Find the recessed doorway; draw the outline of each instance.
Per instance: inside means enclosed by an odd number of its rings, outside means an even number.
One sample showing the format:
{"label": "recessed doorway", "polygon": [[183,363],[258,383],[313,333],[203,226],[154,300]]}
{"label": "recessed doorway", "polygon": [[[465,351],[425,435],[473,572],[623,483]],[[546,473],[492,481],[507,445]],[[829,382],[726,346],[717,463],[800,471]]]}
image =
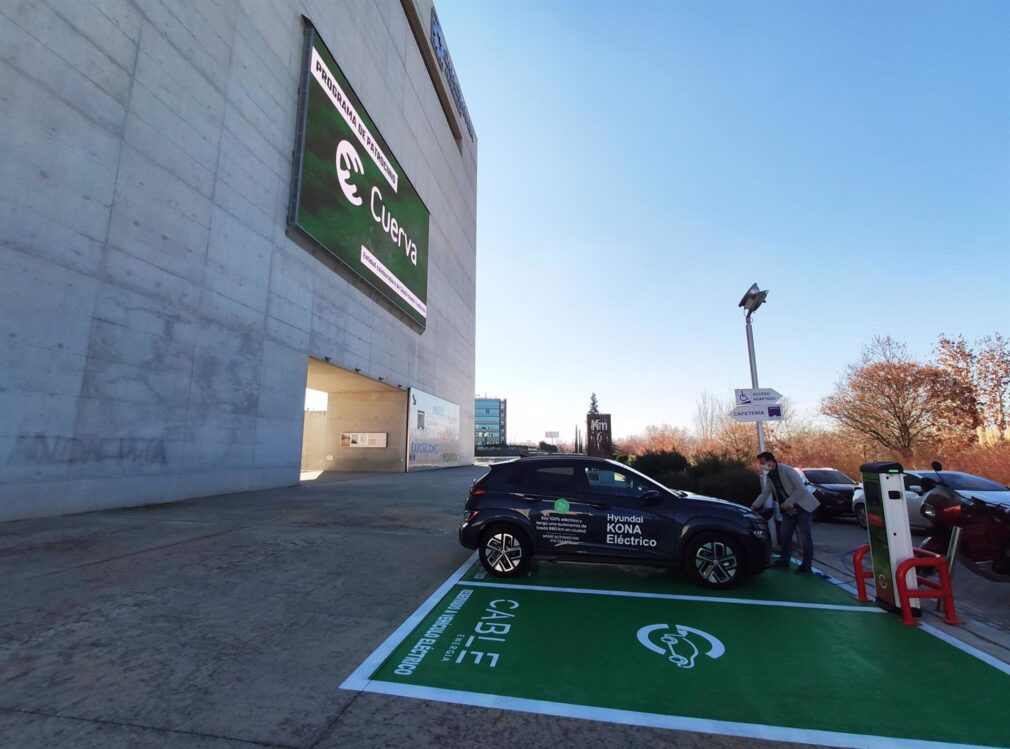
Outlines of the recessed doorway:
{"label": "recessed doorway", "polygon": [[301,464],[302,482],[341,478],[337,474],[351,472],[405,472],[408,395],[407,390],[310,357],[308,365]]}

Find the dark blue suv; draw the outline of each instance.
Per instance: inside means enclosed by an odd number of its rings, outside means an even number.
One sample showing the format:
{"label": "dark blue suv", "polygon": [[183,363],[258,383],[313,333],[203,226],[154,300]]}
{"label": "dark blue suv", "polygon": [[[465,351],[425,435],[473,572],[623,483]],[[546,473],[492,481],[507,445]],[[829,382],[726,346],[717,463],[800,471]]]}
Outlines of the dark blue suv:
{"label": "dark blue suv", "polygon": [[699,586],[722,589],[732,587],[743,575],[761,573],[769,564],[770,546],[765,520],[744,507],[725,501],[668,489],[625,465],[613,461],[577,456],[523,458],[494,466],[472,486],[465,505],[465,516],[459,530],[459,540],[465,548],[479,549],[481,562],[490,575],[513,578],[527,569],[533,556],[542,559],[679,567]]}

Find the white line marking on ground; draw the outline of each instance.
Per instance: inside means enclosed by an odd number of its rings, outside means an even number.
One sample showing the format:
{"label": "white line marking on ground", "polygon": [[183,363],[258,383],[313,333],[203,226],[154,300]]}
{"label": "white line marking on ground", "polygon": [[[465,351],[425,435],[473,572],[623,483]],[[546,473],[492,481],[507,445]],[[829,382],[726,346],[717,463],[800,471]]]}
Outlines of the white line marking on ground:
{"label": "white line marking on ground", "polygon": [[958,649],[992,666],[1005,674],[1010,675],[1010,665],[997,658],[982,651],[935,627],[923,622],[920,629],[940,639]]}
{"label": "white line marking on ground", "polygon": [[413,614],[409,617],[373,652],[359,666],[341,685],[341,689],[361,690],[368,684],[369,678],[393,651],[462,577],[474,563],[477,556],[476,550],[446,581],[427,598]]}
{"label": "white line marking on ground", "polygon": [[[1005,674],[1010,675],[1010,665],[996,657],[982,651],[952,635],[945,632],[925,622],[921,622],[921,629],[960,650],[992,666]],[[857,595],[857,591],[854,585],[843,583],[825,573],[821,572],[832,583]],[[868,582],[868,589],[873,590],[873,582],[871,578]],[[816,572],[820,571],[814,568]]]}
{"label": "white line marking on ground", "polygon": [[363,691],[481,707],[640,726],[779,741],[785,741],[834,747],[851,747],[859,749],[983,749],[977,745],[959,744],[849,733],[793,728],[676,716],[502,696],[378,681],[370,681]]}
{"label": "white line marking on ground", "polygon": [[887,613],[882,610],[872,606],[816,603],[717,597],[610,590],[498,583],[459,580],[458,585],[465,586],[500,588],[593,595],[669,600],[694,601],[708,603],[754,605],[777,607],[847,611],[854,611],[864,613]]}

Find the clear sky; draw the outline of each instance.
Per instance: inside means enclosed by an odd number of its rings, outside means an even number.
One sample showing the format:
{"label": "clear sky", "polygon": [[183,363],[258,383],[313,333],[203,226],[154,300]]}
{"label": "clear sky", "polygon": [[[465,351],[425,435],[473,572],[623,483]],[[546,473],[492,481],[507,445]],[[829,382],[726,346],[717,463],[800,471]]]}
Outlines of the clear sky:
{"label": "clear sky", "polygon": [[811,2],[648,2],[509,0],[437,0],[438,12],[479,140],[477,335],[476,392],[509,398],[509,440],[542,439],[544,431],[557,429],[570,440],[594,390],[620,436],[661,421],[688,427],[700,392],[731,396],[733,387],[749,387],[744,324],[737,302],[753,281],[771,292],[754,320],[761,385],[774,387],[811,412],[873,334],[890,334],[924,357],[940,332],[976,338],[1010,326],[1010,2]]}

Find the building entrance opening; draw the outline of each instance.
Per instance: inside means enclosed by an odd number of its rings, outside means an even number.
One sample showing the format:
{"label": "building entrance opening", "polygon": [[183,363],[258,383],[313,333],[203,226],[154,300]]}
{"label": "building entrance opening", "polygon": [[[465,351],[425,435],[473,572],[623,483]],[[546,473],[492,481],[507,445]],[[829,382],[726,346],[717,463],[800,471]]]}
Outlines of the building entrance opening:
{"label": "building entrance opening", "polygon": [[364,471],[369,472],[402,472],[406,470],[406,434],[408,391],[331,364],[310,358],[308,366],[302,448],[301,475],[303,482],[324,478],[328,472]]}

